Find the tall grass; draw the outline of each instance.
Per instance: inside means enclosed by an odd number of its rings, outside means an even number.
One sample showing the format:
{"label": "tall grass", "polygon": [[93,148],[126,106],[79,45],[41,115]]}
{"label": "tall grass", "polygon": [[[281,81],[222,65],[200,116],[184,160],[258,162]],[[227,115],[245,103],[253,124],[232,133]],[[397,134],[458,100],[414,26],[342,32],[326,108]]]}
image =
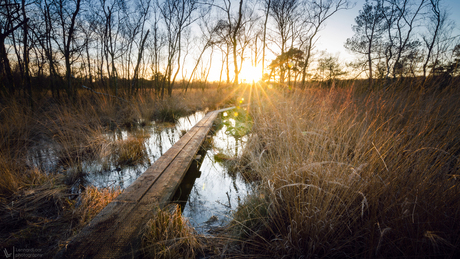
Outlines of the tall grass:
{"label": "tall grass", "polygon": [[262,89],[254,89],[261,94],[252,100],[260,100],[257,106],[253,106],[254,127],[241,163],[260,179],[260,189],[249,197],[236,213],[231,231],[242,240],[239,247],[244,254],[256,257],[269,257],[344,258],[416,257],[421,258],[435,257],[452,258],[460,254],[460,188],[459,184],[460,126],[460,93],[453,84],[443,90],[423,91],[410,91],[402,85],[394,85],[385,90],[357,91],[355,87],[340,89],[312,89],[287,95],[266,88],[267,94],[262,94]]}
{"label": "tall grass", "polygon": [[75,204],[73,213],[78,215],[80,226],[83,226],[90,221],[109,203],[119,195],[122,191],[118,188],[107,188],[87,187],[81,196],[78,204]]}
{"label": "tall grass", "polygon": [[0,107],[0,121],[2,121],[0,129],[0,171],[1,175],[0,180],[0,198],[4,198],[16,192],[23,187],[26,186],[40,183],[41,176],[38,170],[26,166],[26,155],[29,147],[39,140],[36,133],[40,123],[31,116],[32,110],[28,107],[15,100],[13,100],[7,105]]}
{"label": "tall grass", "polygon": [[[194,90],[186,94],[175,92],[173,96],[160,101],[153,93],[135,96],[125,101],[106,96],[83,91],[79,93],[79,98],[73,101],[65,99],[57,100],[45,97],[35,101],[33,110],[20,98],[12,98],[8,100],[2,100],[0,107],[0,174],[0,197],[7,197],[24,187],[37,181],[37,172],[58,170],[63,172],[68,168],[77,168],[71,172],[67,172],[69,183],[76,178],[75,173],[81,173],[81,164],[85,161],[107,161],[107,157],[113,154],[120,159],[114,164],[131,164],[143,154],[141,149],[144,144],[133,140],[114,143],[103,137],[103,133],[110,130],[132,128],[148,124],[151,120],[166,121],[175,121],[181,116],[186,115],[198,110],[214,109],[224,97],[226,92],[211,90],[205,92]],[[57,161],[42,161],[42,153],[50,153]],[[136,157],[132,156],[133,150]]]}
{"label": "tall grass", "polygon": [[142,244],[146,257],[151,258],[195,258],[202,253],[202,245],[196,233],[187,220],[182,217],[180,207],[176,204],[161,210],[159,208],[154,217],[146,224],[144,233],[142,237]]}
{"label": "tall grass", "polygon": [[102,163],[104,168],[109,163],[119,167],[143,162],[147,159],[144,138],[110,139],[103,135],[107,132],[122,129],[133,129],[146,125],[152,120],[165,120],[158,116],[166,103],[177,106],[181,113],[173,112],[173,117],[203,109],[214,109],[226,93],[213,90],[201,92],[195,90],[185,95],[176,91],[171,98],[161,101],[153,94],[142,94],[124,100],[84,91],[79,92],[75,100],[64,99],[57,100],[45,96],[35,100],[32,109],[27,102],[19,97],[13,97],[8,100],[0,98],[0,244],[19,247],[31,246],[50,247],[47,257],[51,257],[58,244],[76,232],[88,222],[109,202],[120,193],[120,190],[100,189],[89,186],[85,188],[75,188],[83,175],[93,173],[84,164],[91,163]]}

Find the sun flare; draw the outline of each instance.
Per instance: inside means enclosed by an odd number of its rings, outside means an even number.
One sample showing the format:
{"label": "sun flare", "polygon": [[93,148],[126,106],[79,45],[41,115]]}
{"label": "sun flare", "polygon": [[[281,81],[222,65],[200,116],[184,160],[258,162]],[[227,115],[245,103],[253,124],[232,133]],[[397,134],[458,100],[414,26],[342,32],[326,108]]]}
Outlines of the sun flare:
{"label": "sun flare", "polygon": [[260,66],[257,66],[255,67],[251,65],[249,66],[243,66],[240,75],[241,82],[250,83],[254,82],[258,82],[262,77],[262,71]]}

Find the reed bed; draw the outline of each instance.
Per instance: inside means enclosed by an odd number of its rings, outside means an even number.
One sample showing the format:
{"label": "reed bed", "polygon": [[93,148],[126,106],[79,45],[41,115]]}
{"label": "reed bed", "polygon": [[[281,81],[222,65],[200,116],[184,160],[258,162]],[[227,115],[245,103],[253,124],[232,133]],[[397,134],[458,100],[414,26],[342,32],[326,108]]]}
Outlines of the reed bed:
{"label": "reed bed", "polygon": [[340,89],[321,89],[315,88],[288,93],[266,88],[254,88],[256,106],[252,105],[251,115],[254,119],[254,126],[240,164],[260,181],[259,189],[247,198],[234,215],[234,220],[228,231],[241,240],[232,251],[242,251],[241,256],[259,257],[318,258],[389,258],[402,257],[433,258],[456,258],[460,253],[460,192],[459,179],[460,161],[460,94],[455,83],[443,89],[413,91],[396,84],[384,89],[369,91],[363,91],[353,86]]}
{"label": "reed bed", "polygon": [[52,257],[54,252],[72,235],[76,233],[100,211],[109,202],[119,194],[120,190],[110,188],[104,189],[81,185],[82,176],[93,173],[86,164],[97,163],[103,165],[98,170],[108,168],[112,165],[119,167],[147,162],[145,136],[125,139],[109,139],[104,133],[128,129],[134,131],[148,124],[153,120],[164,121],[155,114],[163,108],[163,103],[176,104],[181,113],[173,112],[173,117],[188,114],[200,109],[214,109],[225,96],[225,91],[210,90],[203,91],[191,90],[186,95],[176,90],[172,97],[160,100],[152,93],[144,93],[128,98],[122,99],[80,90],[76,99],[54,99],[44,96],[35,100],[32,107],[20,96],[0,100],[0,243],[5,247],[41,247],[49,249],[45,257]]}

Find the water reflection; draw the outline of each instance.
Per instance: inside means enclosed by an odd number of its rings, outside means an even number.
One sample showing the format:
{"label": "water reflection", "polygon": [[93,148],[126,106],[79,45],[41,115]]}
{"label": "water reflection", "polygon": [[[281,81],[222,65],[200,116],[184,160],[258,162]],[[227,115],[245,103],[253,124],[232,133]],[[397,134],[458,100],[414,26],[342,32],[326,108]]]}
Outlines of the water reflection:
{"label": "water reflection", "polygon": [[183,216],[189,218],[192,225],[199,233],[205,233],[214,227],[223,225],[229,222],[232,211],[238,206],[240,201],[246,196],[251,187],[239,174],[230,171],[226,165],[227,161],[216,161],[215,157],[223,153],[226,157],[233,158],[237,157],[242,147],[246,141],[248,137],[236,137],[228,135],[228,128],[224,124],[222,128],[218,130],[212,140],[212,144],[204,150],[200,151],[201,159],[194,162],[181,185],[178,189],[175,198],[180,205],[183,212]]}
{"label": "water reflection", "polygon": [[86,175],[85,179],[88,184],[100,187],[111,187],[118,186],[123,189],[127,187],[137,179],[152,164],[180,139],[182,133],[189,130],[206,115],[204,112],[198,112],[189,116],[180,118],[176,124],[166,123],[156,123],[151,126],[147,126],[141,129],[134,131],[121,131],[114,133],[107,133],[106,138],[122,141],[137,135],[150,136],[144,140],[145,149],[147,156],[146,162],[131,166],[124,166],[110,165],[105,170],[99,164],[90,170],[91,173]]}
{"label": "water reflection", "polygon": [[[38,152],[31,152],[30,161],[45,168],[50,172],[60,171],[69,175],[74,175],[79,178],[70,180],[74,184],[73,191],[78,192],[80,187],[92,185],[98,187],[119,187],[123,190],[132,183],[152,164],[180,139],[183,134],[189,130],[205,116],[205,112],[198,112],[187,117],[182,118],[175,124],[158,123],[131,131],[121,130],[105,134],[107,149],[104,155],[99,159],[86,160],[80,161],[76,167],[64,168],[58,164],[55,149],[48,145],[43,144]],[[228,170],[228,162],[239,155],[247,139],[244,135],[248,131],[236,121],[237,117],[221,116],[223,123],[214,128],[215,134],[206,146],[199,151],[197,159],[192,163],[190,169],[176,194],[176,199],[181,205],[183,216],[188,217],[198,232],[204,233],[214,226],[219,226],[228,222],[231,213],[245,196],[251,187],[239,174]],[[128,162],[123,163],[117,162],[119,157],[113,158],[113,145],[130,141],[140,143],[142,151],[146,153],[145,158],[142,163],[136,164]],[[121,150],[117,155],[121,155]]]}

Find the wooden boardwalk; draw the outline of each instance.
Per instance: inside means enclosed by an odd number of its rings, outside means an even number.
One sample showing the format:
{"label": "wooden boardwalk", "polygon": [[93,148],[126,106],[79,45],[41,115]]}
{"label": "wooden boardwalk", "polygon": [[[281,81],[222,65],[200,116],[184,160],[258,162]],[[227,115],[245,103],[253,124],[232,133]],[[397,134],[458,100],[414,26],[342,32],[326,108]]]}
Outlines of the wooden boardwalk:
{"label": "wooden boardwalk", "polygon": [[137,258],[141,253],[141,232],[147,221],[153,217],[155,210],[162,208],[169,203],[191,164],[202,143],[208,134],[219,112],[232,109],[229,108],[210,112],[190,130],[121,194],[104,208],[81,232],[72,238],[65,248],[62,248],[55,258]]}

